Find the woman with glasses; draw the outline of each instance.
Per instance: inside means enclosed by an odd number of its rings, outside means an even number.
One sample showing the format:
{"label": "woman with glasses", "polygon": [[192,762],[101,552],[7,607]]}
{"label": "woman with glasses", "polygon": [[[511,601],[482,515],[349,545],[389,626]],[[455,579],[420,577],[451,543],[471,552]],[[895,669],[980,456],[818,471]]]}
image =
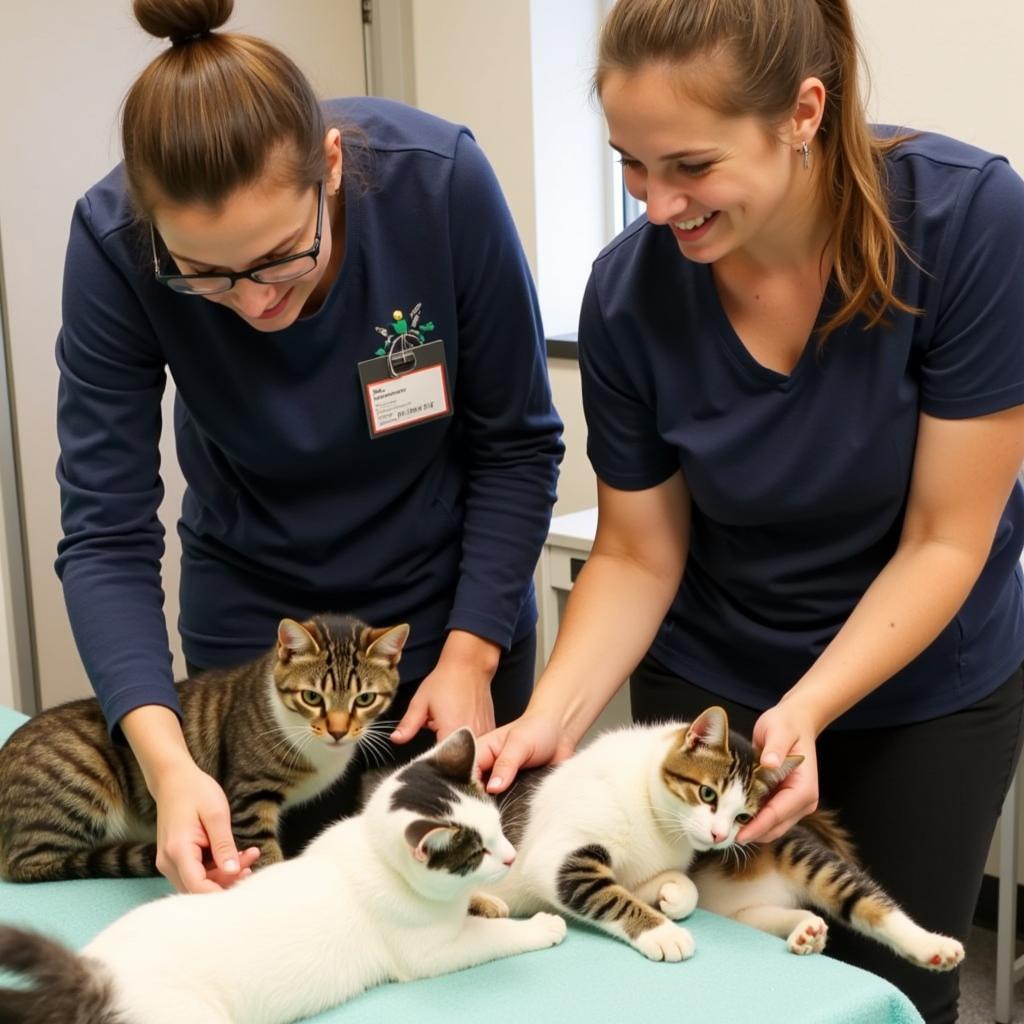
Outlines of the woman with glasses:
{"label": "woman with glasses", "polygon": [[[178,526],[182,547],[179,631],[190,670],[242,663],[269,648],[281,617],[340,610],[377,625],[411,623],[397,708],[403,757],[464,724],[480,733],[520,713],[533,686],[535,605],[531,577],[549,521],[561,451],[560,423],[552,406],[535,295],[521,247],[493,173],[468,131],[398,104],[368,99],[320,103],[295,64],[265,41],[217,31],[230,14],[231,0],[135,0],[135,14],[145,30],[172,43],[136,79],[122,110],[124,162],[90,190],[75,209],[65,271],[62,329],[58,341],[60,462],[64,535],[57,562],[76,642],[109,724],[138,755],[158,807],[159,865],[177,888],[198,892],[229,884],[252,863],[234,847],[224,793],[187,755],[179,722],[162,608],[159,442],[165,376],[174,378],[176,453],[188,486]],[[326,822],[352,809],[358,773],[350,772],[339,791],[285,819],[284,846],[293,853]]]}

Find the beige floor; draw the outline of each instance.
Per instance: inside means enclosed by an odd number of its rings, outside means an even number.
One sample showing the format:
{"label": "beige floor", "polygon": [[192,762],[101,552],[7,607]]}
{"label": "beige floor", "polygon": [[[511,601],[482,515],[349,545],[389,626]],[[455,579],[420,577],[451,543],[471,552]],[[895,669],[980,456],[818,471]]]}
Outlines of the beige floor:
{"label": "beige floor", "polygon": [[[961,975],[960,1024],[992,1024],[994,1017],[994,992],[995,970],[994,962],[996,943],[994,932],[980,927],[974,927],[967,943],[967,954]],[[1017,1024],[1024,1024],[1024,980],[1016,986],[1013,1008],[1013,1021]]]}

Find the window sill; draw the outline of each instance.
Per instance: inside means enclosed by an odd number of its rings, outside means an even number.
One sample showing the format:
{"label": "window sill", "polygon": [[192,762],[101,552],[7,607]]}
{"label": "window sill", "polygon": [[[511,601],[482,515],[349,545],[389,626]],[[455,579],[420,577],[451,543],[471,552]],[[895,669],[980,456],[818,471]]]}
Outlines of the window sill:
{"label": "window sill", "polygon": [[574,360],[578,360],[577,332],[547,336],[546,341],[546,350],[548,358],[560,358]]}

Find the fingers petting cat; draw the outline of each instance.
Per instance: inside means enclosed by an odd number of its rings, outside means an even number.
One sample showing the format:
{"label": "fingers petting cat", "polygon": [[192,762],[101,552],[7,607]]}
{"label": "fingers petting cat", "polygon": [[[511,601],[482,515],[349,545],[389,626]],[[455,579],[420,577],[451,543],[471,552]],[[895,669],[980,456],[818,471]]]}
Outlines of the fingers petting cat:
{"label": "fingers petting cat", "polygon": [[[282,808],[315,799],[346,773],[358,743],[378,753],[385,743],[378,720],[391,703],[400,682],[397,668],[410,628],[405,624],[377,629],[350,617],[327,613],[304,620],[281,619],[275,644],[259,658],[235,668],[202,671],[178,684],[185,744],[181,759],[144,775],[127,718],[151,709],[143,706],[125,716],[124,730],[133,748],[113,743],[96,699],[74,701],[45,711],[19,727],[0,751],[0,838],[0,875],[11,881],[53,881],[76,878],[166,875],[178,891],[214,891],[228,887],[247,873],[283,859],[277,833]],[[148,730],[139,735],[140,752],[155,728],[151,719],[137,719]],[[202,851],[214,850],[214,863],[203,862]],[[243,847],[259,847],[258,861]]]}

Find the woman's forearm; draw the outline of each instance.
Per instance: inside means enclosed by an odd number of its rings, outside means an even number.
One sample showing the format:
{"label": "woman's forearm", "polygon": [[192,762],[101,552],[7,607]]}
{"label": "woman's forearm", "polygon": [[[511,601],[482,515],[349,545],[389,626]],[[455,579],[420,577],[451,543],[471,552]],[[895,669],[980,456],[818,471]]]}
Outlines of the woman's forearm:
{"label": "woman's forearm", "polygon": [[931,644],[959,610],[977,579],[986,560],[979,550],[971,550],[939,540],[925,540],[903,543],[860,600],[843,627],[804,676],[784,697],[783,701],[799,701],[810,714],[818,732],[907,665]]}
{"label": "woman's forearm", "polygon": [[180,721],[173,711],[162,705],[143,705],[127,713],[120,721],[121,728],[141,768],[150,793],[155,797],[161,778],[183,763],[194,763],[186,742]]}
{"label": "woman's forearm", "polygon": [[647,651],[679,587],[679,574],[654,571],[629,557],[593,552],[580,573],[570,594],[551,659],[536,686],[529,710],[558,720],[566,733],[578,742]]}

